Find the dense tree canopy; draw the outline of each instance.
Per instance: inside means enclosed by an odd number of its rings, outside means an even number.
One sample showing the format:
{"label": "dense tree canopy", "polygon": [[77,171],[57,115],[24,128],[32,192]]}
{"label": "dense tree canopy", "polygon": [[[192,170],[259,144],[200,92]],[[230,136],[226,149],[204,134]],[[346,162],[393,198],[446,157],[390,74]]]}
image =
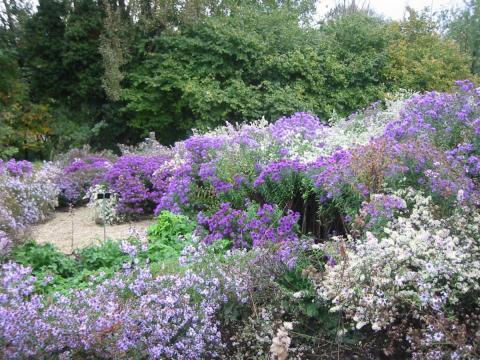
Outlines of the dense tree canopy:
{"label": "dense tree canopy", "polygon": [[134,68],[128,78],[130,85],[126,91],[127,109],[131,111],[132,117],[130,123],[134,126],[144,129],[150,128],[158,131],[166,141],[172,136],[167,132],[186,131],[193,126],[214,125],[223,120],[236,121],[266,117],[270,120],[294,109],[315,111],[319,108],[315,99],[322,93],[325,80],[323,68],[329,66],[328,59],[322,59],[317,50],[320,45],[319,33],[300,28],[296,17],[289,13],[281,11],[268,14],[250,11],[242,16],[214,18],[187,28],[181,32],[170,32],[154,39],[152,50],[148,49],[144,52],[145,61]]}
{"label": "dense tree canopy", "polygon": [[407,21],[388,23],[379,18],[360,12],[331,18],[318,29],[301,26],[293,13],[282,11],[263,13],[246,10],[236,17],[214,17],[179,31],[172,31],[155,38],[151,47],[144,50],[143,59],[129,74],[125,94],[126,108],[129,112],[129,124],[140,129],[157,131],[163,141],[174,140],[174,133],[183,134],[193,127],[212,126],[228,121],[254,120],[263,116],[269,120],[298,111],[309,111],[324,117],[330,116],[333,111],[345,115],[382,97],[385,92],[403,88],[415,90],[436,89],[442,90],[451,85],[454,79],[468,77],[468,59],[455,45],[437,35],[427,20],[412,12]]}
{"label": "dense tree canopy", "polygon": [[387,72],[388,79],[399,87],[419,91],[427,89],[448,90],[452,84],[452,79],[462,79],[469,76],[469,69],[470,57],[461,52],[458,45],[449,39],[444,39],[435,30],[436,24],[410,10],[409,21],[391,23],[390,30],[394,37],[389,49],[389,61]]}
{"label": "dense tree canopy", "polygon": [[116,142],[135,142],[150,131],[156,131],[160,140],[168,144],[185,136],[192,127],[210,127],[226,121],[239,122],[264,117],[269,120],[298,111],[310,111],[325,119],[336,113],[345,115],[383,97],[387,93],[403,88],[419,91],[447,89],[455,79],[470,77],[475,68],[475,40],[462,41],[459,31],[479,17],[476,2],[472,2],[462,15],[450,16],[447,38],[439,34],[430,19],[412,12],[404,21],[393,22],[382,19],[369,10],[353,6],[335,8],[319,25],[311,23],[315,4],[312,0],[286,1],[226,0],[222,1],[194,0],[179,2],[168,0],[107,0],[40,0],[34,12],[21,0],[3,0],[0,19],[0,111],[1,117],[0,156],[17,151],[17,157],[43,158],[69,147],[89,143],[97,147],[115,147]]}

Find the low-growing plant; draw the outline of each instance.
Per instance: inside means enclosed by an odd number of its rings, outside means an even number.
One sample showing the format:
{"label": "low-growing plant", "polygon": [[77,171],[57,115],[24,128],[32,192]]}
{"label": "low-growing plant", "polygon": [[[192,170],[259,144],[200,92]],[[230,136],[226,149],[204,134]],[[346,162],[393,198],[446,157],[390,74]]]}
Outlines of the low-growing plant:
{"label": "low-growing plant", "polygon": [[111,268],[116,269],[120,268],[129,258],[129,255],[122,251],[121,242],[113,240],[108,240],[98,245],[90,246],[80,250],[76,253],[80,267],[89,270],[96,270],[104,268],[107,269]]}
{"label": "low-growing plant", "polygon": [[185,246],[192,242],[189,239],[195,229],[196,224],[183,215],[174,214],[167,211],[162,211],[157,217],[155,224],[150,226],[147,231],[148,245],[146,256],[152,261],[159,261],[171,258],[178,258]]}
{"label": "low-growing plant", "polygon": [[33,275],[37,275],[44,273],[65,278],[74,276],[79,269],[79,266],[73,258],[61,252],[50,243],[40,245],[33,242],[28,242],[14,249],[12,253],[12,258],[17,262],[25,266],[31,267]]}

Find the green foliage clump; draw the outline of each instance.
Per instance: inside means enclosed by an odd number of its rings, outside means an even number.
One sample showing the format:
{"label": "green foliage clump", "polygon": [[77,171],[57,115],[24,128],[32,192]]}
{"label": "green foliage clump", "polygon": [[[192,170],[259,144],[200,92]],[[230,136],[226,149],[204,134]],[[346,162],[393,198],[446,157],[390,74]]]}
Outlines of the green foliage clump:
{"label": "green foliage clump", "polygon": [[265,13],[244,9],[230,17],[213,17],[178,31],[166,32],[152,40],[154,45],[144,50],[142,61],[127,74],[127,86],[124,93],[125,109],[131,116],[129,125],[142,131],[154,130],[161,134],[161,141],[169,142],[179,134],[185,136],[192,127],[203,128],[219,125],[226,121],[235,122],[265,118],[270,120],[299,111],[308,111],[327,118],[333,113],[346,115],[384,97],[385,93],[403,88],[419,91],[448,89],[455,79],[469,77],[468,58],[451,41],[442,38],[428,19],[411,12],[409,18],[400,22],[389,22],[370,14],[359,12],[333,17],[322,23],[318,29],[301,25],[296,14],[282,10]]}
{"label": "green foliage clump", "polygon": [[404,21],[390,24],[388,30],[393,36],[388,49],[388,63],[385,69],[385,77],[394,87],[418,91],[432,90],[445,91],[449,90],[456,79],[464,79],[472,76],[469,68],[470,58],[460,51],[459,45],[450,40],[442,38],[436,31],[436,25],[427,19],[425,15],[419,15],[410,9],[408,19]]}
{"label": "green foliage clump", "polygon": [[77,255],[79,263],[82,269],[93,270],[114,268],[118,268],[129,259],[128,255],[123,252],[120,247],[120,242],[112,240],[108,240],[100,244],[87,247],[78,251]]}
{"label": "green foliage clump", "polygon": [[324,65],[314,51],[318,43],[318,37],[314,31],[304,29],[300,26],[296,15],[283,11],[264,13],[251,10],[243,10],[230,17],[213,17],[178,32],[165,33],[154,39],[154,50],[145,51],[144,60],[127,75],[130,85],[126,90],[127,110],[133,115],[129,125],[142,129],[155,129],[162,137],[162,141],[170,141],[175,133],[185,134],[192,127],[213,126],[225,121],[242,121],[265,117],[271,120],[295,109],[315,111],[314,93],[325,80],[311,70]]}
{"label": "green foliage clump", "polygon": [[183,249],[189,242],[189,237],[195,229],[196,225],[185,216],[176,214],[166,211],[162,211],[157,218],[156,223],[148,228],[148,248],[145,255],[152,261],[160,261],[178,257]]}
{"label": "green foliage clump", "polygon": [[324,96],[328,101],[322,101],[325,113],[330,114],[334,109],[338,114],[346,115],[376,100],[384,97],[384,93],[390,89],[391,85],[386,80],[382,71],[386,66],[388,57],[388,46],[393,34],[387,30],[387,23],[378,17],[368,15],[361,12],[335,17],[327,21],[320,27],[319,31],[322,37],[322,48],[317,51],[324,52],[324,60],[332,63],[325,73]]}
{"label": "green foliage clump", "polygon": [[67,292],[72,289],[88,287],[94,283],[98,283],[109,277],[113,276],[115,272],[119,270],[124,262],[128,261],[128,256],[120,251],[120,244],[110,240],[100,245],[85,248],[73,255],[68,255],[59,251],[53,244],[37,244],[33,242],[29,242],[18,247],[12,252],[12,257],[15,261],[32,268],[32,273],[37,277],[36,286],[36,291],[42,293],[46,293],[58,291],[63,292]]}
{"label": "green foliage clump", "polygon": [[13,257],[15,261],[23,265],[31,267],[34,274],[37,275],[43,273],[51,273],[63,277],[69,277],[74,276],[78,268],[75,260],[67,255],[62,253],[51,244],[37,244],[33,242],[28,242],[15,249],[13,253]]}

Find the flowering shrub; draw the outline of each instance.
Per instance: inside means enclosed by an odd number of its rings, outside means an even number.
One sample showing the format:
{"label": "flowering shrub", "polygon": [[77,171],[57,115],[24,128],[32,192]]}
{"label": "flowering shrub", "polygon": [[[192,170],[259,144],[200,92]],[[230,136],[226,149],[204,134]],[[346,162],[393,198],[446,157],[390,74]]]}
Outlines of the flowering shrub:
{"label": "flowering shrub", "polygon": [[[245,197],[252,197],[255,192],[254,186],[260,186],[275,170],[278,174],[273,176],[275,181],[281,173],[280,168],[295,164],[296,170],[304,169],[320,155],[329,156],[340,148],[345,148],[357,144],[366,144],[370,139],[383,133],[388,122],[397,114],[404,99],[400,96],[387,103],[387,110],[383,111],[379,108],[363,116],[359,114],[349,119],[339,120],[328,126],[316,117],[306,113],[297,113],[289,117],[282,118],[270,125],[263,119],[254,123],[235,126],[228,124],[204,134],[197,134],[184,142],[177,143],[173,149],[174,159],[157,171],[161,183],[159,188],[166,189],[160,200],[156,213],[165,210],[179,212],[212,203],[214,207],[223,202],[231,202],[240,207]],[[273,192],[263,186],[263,191],[271,195]],[[277,201],[286,201],[282,195]],[[281,190],[283,186],[278,186],[275,190]]]}
{"label": "flowering shrub", "polygon": [[31,163],[27,161],[16,161],[12,159],[4,164],[5,168],[11,176],[20,177],[30,175],[33,171],[33,167]]}
{"label": "flowering shrub", "polygon": [[[29,226],[44,220],[54,209],[57,204],[58,190],[54,181],[60,170],[53,165],[48,163],[43,164],[39,169],[33,169],[33,165],[28,162],[11,160],[6,163],[0,163],[0,230],[12,240],[21,238],[27,231]],[[7,242],[5,235],[3,242]]]}
{"label": "flowering shrub", "polygon": [[291,211],[284,217],[277,207],[267,204],[257,207],[252,207],[246,211],[233,209],[229,203],[224,203],[216,213],[209,217],[200,213],[198,217],[199,224],[204,226],[210,233],[203,238],[206,243],[212,243],[216,240],[224,239],[228,239],[232,240],[234,248],[246,248],[262,246],[268,243],[294,242],[298,240],[295,234],[295,226],[298,220],[299,214],[295,214]]}
{"label": "flowering shrub", "polygon": [[428,143],[417,140],[402,142],[382,138],[373,141],[367,145],[347,150],[341,150],[328,157],[321,157],[313,165],[312,177],[315,182],[322,202],[333,200],[337,202],[347,194],[356,193],[356,202],[346,203],[349,209],[341,209],[350,215],[354,215],[358,211],[362,201],[367,200],[370,194],[383,192],[386,186],[396,188],[403,186],[411,186],[427,191],[436,197],[437,203],[450,204],[460,198],[462,202],[478,203],[480,198],[477,187],[465,171],[464,167],[449,161],[445,154]]}
{"label": "flowering shrub", "polygon": [[[95,213],[95,222],[101,224],[104,222],[107,224],[121,223],[124,219],[124,216],[117,211],[119,200],[118,194],[113,191],[109,189],[104,185],[96,185],[91,187],[90,187],[85,195],[85,199],[88,199],[88,207],[93,209]],[[105,198],[105,194],[110,194],[109,198]]]}
{"label": "flowering shrub", "polygon": [[444,150],[451,149],[461,143],[473,141],[478,136],[479,124],[478,120],[480,115],[479,103],[480,95],[476,89],[474,89],[474,84],[468,81],[459,81],[457,84],[461,90],[453,94],[433,92],[417,95],[413,97],[405,103],[405,107],[401,111],[399,119],[391,122],[386,129],[386,135],[400,139],[412,137],[417,137],[430,138],[437,147]]}
{"label": "flowering shrub", "polygon": [[156,188],[164,190],[163,194],[160,196],[157,207],[155,209],[155,214],[159,214],[163,210],[168,210],[178,214],[184,209],[189,207],[189,199],[193,182],[192,166],[188,162],[177,165],[174,160],[166,163],[155,172],[154,180]]}
{"label": "flowering shrub", "polygon": [[222,203],[218,211],[211,216],[206,216],[200,212],[198,216],[198,223],[208,231],[202,240],[209,245],[218,240],[224,239],[231,240],[233,248],[252,248],[268,246],[272,244],[278,244],[278,252],[279,258],[291,267],[295,265],[295,247],[300,245],[300,241],[296,232],[296,226],[300,214],[290,211],[285,215],[275,206],[267,204],[260,206],[251,206],[245,210],[239,210],[232,208],[230,203]]}
{"label": "flowering shrub", "polygon": [[103,182],[119,196],[116,212],[120,214],[134,215],[152,213],[161,195],[154,185],[155,182],[154,177],[155,172],[161,167],[166,160],[164,156],[152,156],[126,155],[119,158],[115,163],[105,174]]}
{"label": "flowering shrub", "polygon": [[[267,252],[232,252],[225,254],[220,263],[206,245],[193,243],[182,251],[179,263],[181,267],[175,274],[155,274],[147,267],[130,266],[109,279],[83,289],[73,289],[65,294],[58,293],[47,296],[35,294],[36,280],[30,268],[11,263],[3,264],[0,271],[0,353],[2,357],[13,358],[27,355],[31,357],[57,356],[64,357],[87,356],[169,358],[195,358],[200,357],[215,358],[229,351],[222,337],[219,318],[222,307],[228,302],[241,306],[249,301],[249,289],[254,287],[263,292],[262,279],[269,279],[275,266]],[[133,265],[143,250],[123,241],[119,246],[132,260]]]}
{"label": "flowering shrub", "polygon": [[355,220],[355,224],[357,228],[375,233],[382,231],[385,226],[398,215],[398,213],[406,209],[407,205],[403,199],[395,195],[379,194],[372,194],[369,202],[364,202]]}
{"label": "flowering shrub", "polygon": [[[399,340],[406,338],[407,333],[397,333],[402,330],[399,324],[402,319],[420,322],[420,333],[423,350],[430,355],[438,351],[445,354],[454,354],[444,339],[453,336],[448,328],[439,328],[431,334],[432,329],[442,322],[444,317],[461,319],[463,312],[478,311],[478,294],[480,290],[480,244],[478,240],[479,214],[471,209],[459,207],[455,215],[447,219],[437,219],[431,199],[413,190],[398,193],[414,204],[408,217],[400,217],[391,221],[384,231],[385,237],[378,237],[370,233],[348,245],[341,239],[339,240],[340,252],[336,262],[327,267],[322,281],[316,283],[319,295],[332,302],[331,311],[341,311],[359,330],[368,324],[374,331],[385,330],[397,335]],[[455,349],[456,355],[467,354],[474,349],[467,337],[463,345]],[[465,331],[479,331],[474,328]],[[472,305],[463,306],[473,301]],[[402,331],[412,330],[408,327]]]}
{"label": "flowering shrub", "polygon": [[149,137],[144,139],[145,140],[134,146],[130,146],[122,144],[117,144],[120,150],[122,155],[147,155],[154,156],[163,155],[167,156],[170,155],[171,151],[169,148],[162,145],[155,139],[155,134],[151,133]]}
{"label": "flowering shrub", "polygon": [[143,355],[152,358],[174,357],[193,358],[200,355],[214,357],[222,345],[217,322],[214,316],[222,299],[218,282],[209,282],[190,271],[186,271],[184,275],[169,275],[154,277],[149,270],[139,270],[127,277],[120,277],[107,281],[94,289],[75,291],[70,295],[57,297],[52,305],[44,306],[40,296],[32,294],[34,281],[29,269],[6,263],[2,269],[3,284],[1,289],[2,299],[0,304],[1,322],[1,338],[3,356],[10,357],[21,354],[33,357],[40,357],[53,354],[70,356],[76,353],[93,356],[124,357]]}
{"label": "flowering shrub", "polygon": [[60,190],[60,200],[64,203],[75,204],[80,202],[84,199],[89,188],[101,181],[103,175],[112,165],[109,159],[97,156],[89,156],[84,158],[75,159],[65,167],[63,169],[62,175],[58,178],[58,183]]}
{"label": "flowering shrub", "polygon": [[11,247],[11,241],[8,236],[5,232],[0,230],[0,259],[7,255],[10,247]]}
{"label": "flowering shrub", "polygon": [[98,184],[102,180],[102,176],[109,167],[111,167],[116,158],[114,155],[106,151],[98,153],[93,153],[88,145],[81,148],[75,148],[55,158],[55,165],[62,169],[62,173],[57,177],[56,182],[60,190],[59,200],[61,205],[74,204],[82,203],[87,192],[90,186]]}

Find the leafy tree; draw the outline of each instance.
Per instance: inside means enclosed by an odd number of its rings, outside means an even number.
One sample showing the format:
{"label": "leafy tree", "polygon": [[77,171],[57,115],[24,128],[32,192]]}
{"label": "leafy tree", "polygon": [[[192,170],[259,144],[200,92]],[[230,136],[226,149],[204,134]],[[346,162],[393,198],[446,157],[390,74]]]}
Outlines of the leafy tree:
{"label": "leafy tree", "polygon": [[32,103],[29,98],[28,85],[23,79],[18,59],[18,50],[17,45],[22,28],[21,17],[17,14],[26,14],[18,9],[18,5],[11,1],[10,6],[16,9],[14,17],[7,15],[10,20],[0,28],[0,83],[0,158],[8,158],[16,154],[26,158],[33,152],[42,152],[44,148],[50,128],[49,129],[50,119],[48,106]]}
{"label": "leafy tree", "polygon": [[65,19],[67,15],[67,4],[62,0],[39,0],[37,12],[25,22],[25,28],[20,47],[20,56],[22,60],[25,74],[29,80],[30,86],[30,95],[32,100],[36,102],[48,101],[66,96],[66,84],[67,78],[72,74],[68,74],[64,68],[62,59],[64,49]]}
{"label": "leafy tree", "polygon": [[31,3],[27,0],[2,0],[0,3],[0,37],[2,41],[9,40],[13,46],[15,45],[23,23],[31,14]]}
{"label": "leafy tree", "polygon": [[28,87],[20,77],[18,66],[13,52],[10,52],[0,49],[0,68],[5,69],[0,75],[0,158],[7,158],[17,154],[23,157],[29,157],[32,151],[36,153],[44,151],[50,130],[51,119],[48,106],[43,104],[35,104],[30,101],[28,97]]}
{"label": "leafy tree", "polygon": [[[101,81],[103,66],[99,50],[104,14],[101,4],[94,0],[40,0],[36,13],[26,21],[22,45],[20,49],[24,63],[24,74],[30,83],[30,97],[33,102],[47,104],[52,115],[49,128],[49,143],[59,150],[64,150],[70,146],[78,146],[92,140],[104,124],[103,119],[106,100]],[[98,141],[99,146],[104,145]]]}
{"label": "leafy tree", "polygon": [[104,73],[102,80],[102,84],[108,98],[113,101],[120,101],[122,90],[121,83],[124,77],[123,67],[129,62],[129,49],[132,37],[130,34],[132,27],[128,20],[128,16],[124,16],[121,8],[114,9],[108,2],[106,5],[106,16],[104,22],[104,29],[100,38],[100,45],[99,50],[102,56],[103,61]]}
{"label": "leafy tree", "polygon": [[377,16],[377,15],[370,6],[370,3],[364,1],[360,4],[355,0],[345,0],[342,2],[336,2],[333,8],[330,9],[326,15],[326,19],[333,19],[339,17],[351,15],[361,14],[371,16]]}
{"label": "leafy tree", "polygon": [[26,91],[26,87],[24,82],[21,77],[18,61],[17,43],[22,30],[22,22],[30,13],[30,7],[28,3],[20,0],[2,0],[0,3],[0,159],[4,158],[8,158],[16,154],[19,150],[14,143],[16,136],[15,130],[12,126],[12,112],[14,108],[18,108],[18,103],[25,99]]}
{"label": "leafy tree", "polygon": [[102,31],[103,23],[103,11],[99,3],[95,0],[73,0],[71,4],[64,36],[64,46],[62,54],[62,66],[68,74],[68,82],[66,82],[66,88],[67,92],[70,96],[68,100],[70,107],[76,109],[80,108],[83,111],[90,111],[89,107],[93,107],[96,110],[104,103],[104,94],[101,83],[101,78],[103,70],[99,49],[100,43],[100,35]]}
{"label": "leafy tree", "polygon": [[372,102],[383,97],[384,91],[388,90],[388,84],[382,72],[387,63],[388,57],[387,49],[392,37],[391,33],[387,31],[387,23],[380,18],[360,9],[352,10],[350,6],[345,13],[341,12],[337,15],[329,18],[320,28],[322,42],[335,63],[334,71],[324,74],[329,78],[324,85],[328,99],[328,110],[333,110],[344,115],[363,107]]}
{"label": "leafy tree", "polygon": [[364,11],[352,11],[331,16],[317,29],[302,25],[297,14],[281,10],[269,12],[245,9],[231,16],[214,17],[179,30],[165,31],[159,36],[145,40],[150,46],[143,47],[143,59],[127,74],[128,86],[124,94],[130,125],[146,133],[155,130],[163,142],[170,142],[184,135],[193,127],[215,126],[225,121],[236,122],[264,117],[270,120],[298,111],[309,111],[326,118],[333,112],[346,115],[384,96],[385,92],[403,88],[416,90],[447,89],[455,79],[468,77],[468,60],[451,41],[443,39],[426,19],[412,12],[407,20],[393,23],[385,21]]}
{"label": "leafy tree", "polygon": [[448,90],[456,79],[468,78],[471,74],[469,70],[470,58],[461,52],[457,44],[450,40],[442,38],[436,30],[436,25],[424,15],[420,15],[409,8],[409,15],[407,20],[392,23],[389,30],[394,36],[389,47],[389,62],[384,74],[394,88],[404,88],[418,91],[429,90]]}
{"label": "leafy tree", "polygon": [[473,73],[480,74],[480,0],[467,0],[463,8],[458,9],[454,9],[444,12],[440,15],[446,35],[457,42],[461,49],[461,50],[471,56],[471,63],[470,68]]}
{"label": "leafy tree", "polygon": [[317,32],[299,26],[297,15],[282,11],[263,13],[252,10],[243,10],[242,15],[227,17],[214,17],[179,31],[166,32],[154,40],[154,48],[144,51],[145,60],[128,75],[130,85],[125,93],[126,108],[131,114],[131,125],[140,129],[157,131],[161,140],[168,142],[187,132],[192,126],[212,126],[225,121],[240,121],[265,117],[272,119],[297,109],[313,111],[317,110],[315,99],[325,79],[317,69],[327,66],[315,49],[320,45]]}

